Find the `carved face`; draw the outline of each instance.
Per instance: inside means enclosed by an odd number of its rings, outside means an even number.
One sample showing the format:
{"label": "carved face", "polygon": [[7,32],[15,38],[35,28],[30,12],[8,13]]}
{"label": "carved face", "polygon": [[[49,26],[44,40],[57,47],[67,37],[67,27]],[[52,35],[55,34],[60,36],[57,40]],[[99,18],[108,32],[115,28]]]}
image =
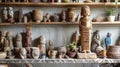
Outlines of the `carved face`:
{"label": "carved face", "polygon": [[20,54],[22,59],[26,58],[26,56],[27,52],[25,48],[21,48],[20,50]]}
{"label": "carved face", "polygon": [[38,47],[32,47],[32,56],[34,59],[38,59],[40,55],[40,52]]}
{"label": "carved face", "polygon": [[90,10],[89,6],[83,6],[81,9],[81,16],[89,16],[90,14]]}

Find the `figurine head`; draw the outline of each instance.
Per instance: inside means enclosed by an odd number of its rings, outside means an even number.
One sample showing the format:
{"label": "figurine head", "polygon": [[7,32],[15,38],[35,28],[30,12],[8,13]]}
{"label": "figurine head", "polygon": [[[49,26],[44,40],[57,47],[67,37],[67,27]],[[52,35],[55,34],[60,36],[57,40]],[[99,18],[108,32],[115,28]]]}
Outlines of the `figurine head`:
{"label": "figurine head", "polygon": [[99,30],[96,30],[96,34],[100,33],[99,32]]}
{"label": "figurine head", "polygon": [[5,10],[8,8],[4,7]]}
{"label": "figurine head", "polygon": [[20,48],[20,52],[19,52],[21,59],[25,59],[26,57],[27,52],[25,48]]}
{"label": "figurine head", "polygon": [[22,40],[22,36],[19,32],[16,36],[16,40]]}
{"label": "figurine head", "polygon": [[107,37],[111,37],[111,33],[107,33]]}
{"label": "figurine head", "polygon": [[89,6],[83,6],[81,9],[81,16],[89,16],[90,14],[90,10]]}
{"label": "figurine head", "polygon": [[14,8],[10,7],[9,6],[9,10],[12,10]]}
{"label": "figurine head", "polygon": [[41,35],[43,36],[40,36],[39,40],[40,38],[40,43],[45,43],[46,39],[45,40],[45,36]]}
{"label": "figurine head", "polygon": [[7,32],[7,35],[8,37],[13,35],[12,34],[11,32]]}
{"label": "figurine head", "polygon": [[40,51],[38,47],[32,47],[32,56],[34,59],[38,59],[40,55]]}
{"label": "figurine head", "polygon": [[4,36],[5,38],[7,31],[3,30],[2,32],[1,30],[1,36]]}

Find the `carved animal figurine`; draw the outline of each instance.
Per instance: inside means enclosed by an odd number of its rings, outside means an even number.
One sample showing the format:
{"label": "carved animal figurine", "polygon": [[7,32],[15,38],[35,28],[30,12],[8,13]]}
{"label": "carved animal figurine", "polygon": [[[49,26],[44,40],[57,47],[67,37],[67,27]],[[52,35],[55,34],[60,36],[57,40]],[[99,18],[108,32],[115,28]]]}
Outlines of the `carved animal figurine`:
{"label": "carved animal figurine", "polygon": [[27,58],[26,53],[27,55],[27,52],[25,48],[20,48],[19,54],[21,59],[26,59]]}
{"label": "carved animal figurine", "polygon": [[12,23],[13,21],[14,23],[14,12],[12,7],[9,7],[8,12],[8,21]]}
{"label": "carved animal figurine", "polygon": [[107,33],[107,35],[105,39],[106,49],[108,49],[111,44],[111,33]]}
{"label": "carved animal figurine", "polygon": [[4,21],[7,21],[8,17],[8,14],[7,9],[8,8],[4,7],[3,12],[3,17]]}
{"label": "carved animal figurine", "polygon": [[38,47],[32,47],[32,56],[34,59],[38,59],[40,55],[40,52]]}
{"label": "carved animal figurine", "polygon": [[30,29],[27,29],[26,34],[26,45],[24,46],[29,47],[30,47],[32,43],[32,36],[31,38],[32,33],[31,33]]}
{"label": "carved animal figurine", "polygon": [[41,58],[46,55],[46,48],[45,50],[46,46],[45,48],[46,40],[46,38],[44,36],[40,36],[39,39],[39,44],[37,45],[40,51],[41,57]]}
{"label": "carved animal figurine", "polygon": [[61,18],[62,22],[66,22],[66,11],[64,10],[62,10],[61,14]]}
{"label": "carved animal figurine", "polygon": [[14,48],[13,44],[13,40],[12,33],[11,32],[7,32],[6,39],[7,39],[9,44],[10,50],[13,50]]}
{"label": "carved animal figurine", "polygon": [[5,38],[6,34],[7,31],[3,30],[5,31],[1,31],[0,40],[0,51],[3,51],[4,49],[5,42],[6,40],[6,36]]}
{"label": "carved animal figurine", "polygon": [[21,34],[17,34],[16,37],[16,47],[21,48],[22,48],[22,35]]}
{"label": "carved animal figurine", "polygon": [[92,52],[90,51],[91,45],[91,38],[92,28],[92,24],[91,20],[89,16],[90,16],[90,10],[89,6],[83,6],[81,9],[81,16],[79,24],[79,30],[81,31],[79,31],[81,35],[81,41],[82,51],[85,52]]}
{"label": "carved animal figurine", "polygon": [[99,44],[100,46],[100,39],[99,30],[96,30],[93,35],[92,45],[91,49],[94,53],[96,48]]}

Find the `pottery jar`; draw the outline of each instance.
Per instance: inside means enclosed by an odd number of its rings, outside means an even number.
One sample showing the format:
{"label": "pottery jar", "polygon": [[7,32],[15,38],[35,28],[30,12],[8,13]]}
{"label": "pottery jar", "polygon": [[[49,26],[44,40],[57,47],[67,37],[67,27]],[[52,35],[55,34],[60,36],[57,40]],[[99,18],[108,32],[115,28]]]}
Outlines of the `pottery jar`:
{"label": "pottery jar", "polygon": [[40,23],[43,19],[43,11],[41,10],[33,10],[33,18],[36,22]]}
{"label": "pottery jar", "polygon": [[76,8],[70,8],[69,7],[68,12],[67,16],[68,14],[67,18],[68,22],[75,22],[76,12]]}

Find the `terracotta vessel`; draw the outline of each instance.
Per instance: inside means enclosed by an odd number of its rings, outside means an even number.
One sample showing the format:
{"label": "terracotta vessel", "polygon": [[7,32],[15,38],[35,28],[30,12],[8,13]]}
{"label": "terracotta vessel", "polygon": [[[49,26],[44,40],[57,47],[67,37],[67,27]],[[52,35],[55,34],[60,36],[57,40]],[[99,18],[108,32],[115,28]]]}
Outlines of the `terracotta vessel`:
{"label": "terracotta vessel", "polygon": [[120,59],[120,46],[109,46],[109,48],[107,52],[107,57],[109,58]]}
{"label": "terracotta vessel", "polygon": [[43,11],[41,10],[33,10],[33,17],[35,21],[39,23],[40,22],[43,20]]}

